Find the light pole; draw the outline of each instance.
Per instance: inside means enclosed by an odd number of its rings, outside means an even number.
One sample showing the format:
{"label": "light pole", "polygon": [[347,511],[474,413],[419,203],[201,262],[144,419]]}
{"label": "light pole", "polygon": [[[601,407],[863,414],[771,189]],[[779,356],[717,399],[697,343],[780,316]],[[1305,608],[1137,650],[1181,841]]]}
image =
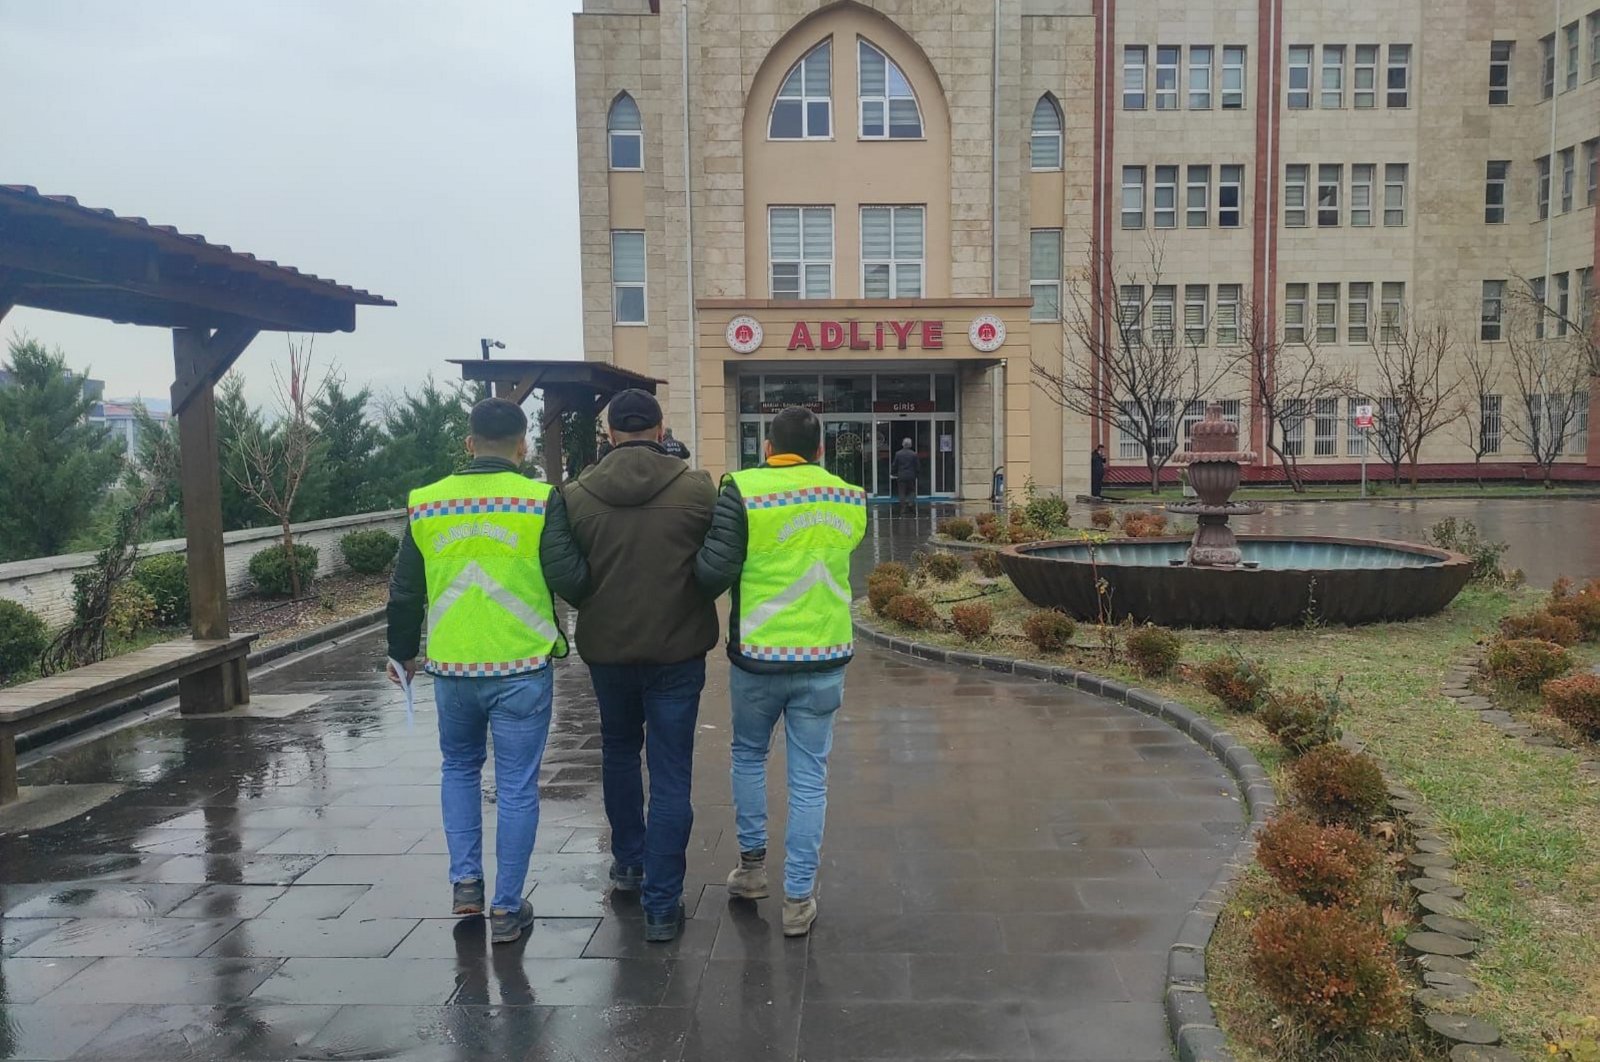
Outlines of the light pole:
{"label": "light pole", "polygon": [[[480,338],[481,360],[490,360],[490,348],[505,349],[505,345],[502,341],[486,338]],[[480,400],[491,396],[491,384],[486,381],[481,384]]]}

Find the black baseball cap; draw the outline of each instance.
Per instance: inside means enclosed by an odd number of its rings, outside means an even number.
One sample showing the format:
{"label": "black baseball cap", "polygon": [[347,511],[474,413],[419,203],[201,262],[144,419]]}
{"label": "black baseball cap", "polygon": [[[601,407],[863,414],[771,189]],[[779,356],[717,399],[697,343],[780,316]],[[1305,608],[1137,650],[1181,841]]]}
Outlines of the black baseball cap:
{"label": "black baseball cap", "polygon": [[661,407],[653,395],[641,389],[628,389],[620,392],[611,399],[607,407],[608,423],[612,429],[627,433],[642,432],[661,425],[663,418]]}

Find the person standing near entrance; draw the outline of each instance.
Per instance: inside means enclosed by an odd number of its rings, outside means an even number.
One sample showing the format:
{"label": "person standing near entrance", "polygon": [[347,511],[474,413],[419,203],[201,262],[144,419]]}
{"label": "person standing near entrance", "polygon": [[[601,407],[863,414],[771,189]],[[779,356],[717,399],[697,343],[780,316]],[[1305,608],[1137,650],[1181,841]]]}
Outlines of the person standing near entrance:
{"label": "person standing near entrance", "polygon": [[552,718],[551,657],[566,654],[540,560],[551,488],[517,471],[527,452],[527,418],[519,404],[493,397],[473,406],[466,445],[473,458],[466,470],[409,492],[408,523],[391,583],[387,614],[390,681],[409,683],[417,670],[424,616],[427,622],[427,672],[433,675],[442,759],[441,800],[455,915],[480,915],[485,911],[481,776],[488,735],[493,735],[497,797],[496,877],[490,914],[493,943],[515,942],[534,921],[524,890],[539,819],[538,777]]}
{"label": "person standing near entrance", "polygon": [[[604,803],[611,828],[612,882],[619,891],[642,891],[646,941],[669,942],[681,932],[687,845],[693,821],[691,790],[693,749],[707,653],[715,646],[719,630],[714,601],[695,585],[694,561],[711,523],[717,491],[708,473],[691,469],[663,446],[662,412],[654,397],[643,390],[626,390],[606,407],[613,448],[605,459],[562,490],[551,509],[548,576],[555,591],[578,608],[577,642],[597,695],[601,719]],[[647,823],[640,757],[642,748],[648,762],[650,789]]]}
{"label": "person standing near entrance", "polygon": [[897,510],[902,513],[909,511],[914,514],[916,510],[917,481],[920,473],[920,459],[914,448],[913,439],[907,438],[902,440],[901,449],[894,454],[891,463],[891,476],[896,481]]}
{"label": "person standing near entrance", "polygon": [[1107,464],[1107,459],[1104,444],[1096,445],[1091,455],[1091,480],[1090,493],[1093,498],[1101,498],[1104,487],[1105,472]]}
{"label": "person standing near entrance", "polygon": [[781,719],[785,727],[789,800],[782,925],[785,936],[807,935],[817,915],[815,884],[826,811],[827,772],[836,713],[842,702],[845,668],[853,654],[849,580],[850,555],[865,537],[866,493],[821,468],[822,430],[817,416],[805,408],[787,407],[773,418],[762,465],[725,476],[709,535],[695,562],[696,578],[711,596],[733,589],[728,640],[732,710],[732,788],[741,858],[728,880],[730,897],[758,900],[770,894],[766,868],[767,828],[766,763],[773,729]]}

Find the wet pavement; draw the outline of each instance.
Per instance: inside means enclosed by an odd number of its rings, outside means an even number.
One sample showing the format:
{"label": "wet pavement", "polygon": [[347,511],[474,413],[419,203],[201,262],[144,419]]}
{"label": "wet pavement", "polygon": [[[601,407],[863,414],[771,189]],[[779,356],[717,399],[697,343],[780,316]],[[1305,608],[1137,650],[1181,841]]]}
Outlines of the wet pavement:
{"label": "wet pavement", "polygon": [[[382,639],[374,634],[256,677],[254,717],[157,718],[33,758],[22,784],[121,785],[122,792],[93,811],[29,834],[0,837],[0,1059],[596,1060],[725,1062],[944,1059],[1167,1059],[1170,1054],[1160,1005],[1167,945],[1242,833],[1241,803],[1220,765],[1182,736],[1137,713],[1054,685],[912,661],[866,647],[851,666],[837,734],[816,926],[810,939],[784,940],[779,930],[781,899],[729,902],[723,882],[737,859],[728,774],[727,663],[714,654],[700,720],[685,933],[674,945],[645,945],[636,900],[609,894],[597,714],[581,661],[558,665],[555,720],[542,778],[543,814],[528,890],[538,921],[521,943],[490,949],[483,919],[451,919],[437,791],[438,756],[430,684],[423,682],[414,730],[381,673]],[[922,520],[877,520],[856,572],[920,546],[931,527]],[[782,846],[782,736],[772,768],[773,847]]]}

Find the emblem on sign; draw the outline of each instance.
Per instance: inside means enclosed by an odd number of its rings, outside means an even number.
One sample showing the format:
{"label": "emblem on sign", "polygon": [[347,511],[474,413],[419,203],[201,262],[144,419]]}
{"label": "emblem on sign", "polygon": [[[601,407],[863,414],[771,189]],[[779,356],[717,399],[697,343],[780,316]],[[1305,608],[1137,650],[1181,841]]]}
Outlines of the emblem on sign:
{"label": "emblem on sign", "polygon": [[983,314],[974,319],[969,328],[969,341],[974,348],[983,353],[993,352],[1003,345],[1006,337],[1006,329],[1002,320],[993,314]]}
{"label": "emblem on sign", "polygon": [[760,323],[749,315],[735,316],[729,323],[725,333],[727,345],[736,353],[749,354],[759,349],[763,342],[764,332]]}

